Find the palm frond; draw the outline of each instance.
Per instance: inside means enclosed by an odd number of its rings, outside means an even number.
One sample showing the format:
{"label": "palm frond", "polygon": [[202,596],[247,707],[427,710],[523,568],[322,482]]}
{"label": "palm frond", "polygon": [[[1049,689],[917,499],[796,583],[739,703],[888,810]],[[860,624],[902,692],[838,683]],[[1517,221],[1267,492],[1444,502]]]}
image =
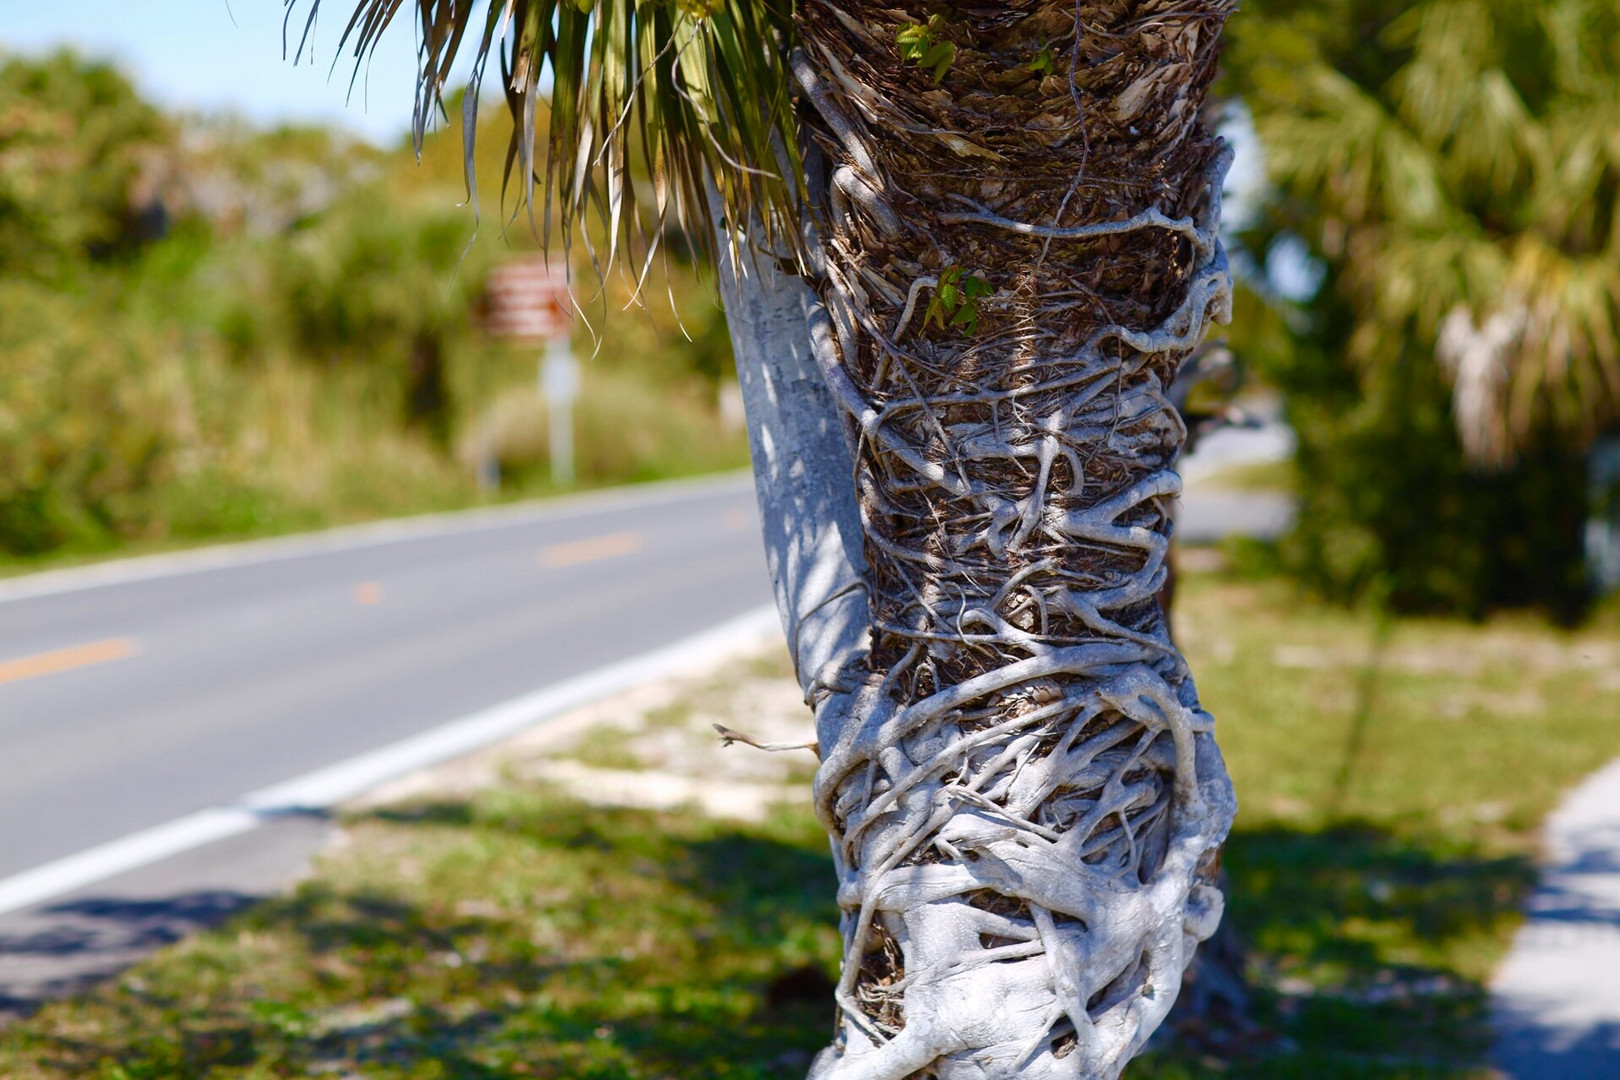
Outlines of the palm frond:
{"label": "palm frond", "polygon": [[[514,121],[502,191],[515,196],[514,212],[525,210],[543,245],[550,245],[554,225],[565,249],[579,236],[600,273],[629,250],[650,259],[665,225],[678,224],[700,256],[712,257],[715,234],[707,188],[712,176],[728,221],[763,223],[769,242],[793,243],[797,232],[786,225],[802,203],[803,182],[786,61],[793,44],[792,0],[484,0],[416,0],[419,72],[412,129],[417,151],[442,102],[456,58],[470,51],[474,61],[462,105],[466,183],[477,212],[474,158],[480,85],[491,56],[497,57],[507,105]],[[356,0],[342,39],[358,66],[369,57],[404,5],[403,0]],[[608,246],[599,252],[587,226],[594,223]],[[310,0],[308,18],[312,20],[322,0]],[[284,0],[290,14],[300,0]]]}
{"label": "palm frond", "polygon": [[1620,108],[1619,8],[1597,0],[1547,0],[1532,22],[1509,0],[1427,0],[1405,11],[1384,30],[1383,40],[1405,52],[1400,67],[1386,80],[1359,79],[1309,53],[1249,95],[1274,180],[1315,214],[1320,250],[1343,265],[1339,279],[1357,307],[1358,325],[1347,344],[1350,357],[1364,367],[1401,362],[1408,338],[1435,345],[1453,378],[1458,418],[1467,433],[1493,432],[1470,442],[1485,464],[1501,465],[1547,421],[1577,445],[1620,415]]}

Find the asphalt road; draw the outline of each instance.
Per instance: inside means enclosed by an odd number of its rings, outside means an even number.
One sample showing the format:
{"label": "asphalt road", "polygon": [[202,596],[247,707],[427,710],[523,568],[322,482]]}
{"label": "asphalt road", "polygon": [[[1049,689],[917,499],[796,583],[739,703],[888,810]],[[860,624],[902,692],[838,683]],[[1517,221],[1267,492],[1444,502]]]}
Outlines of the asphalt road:
{"label": "asphalt road", "polygon": [[0,583],[0,879],[407,737],[553,682],[687,636],[771,600],[748,479],[735,477],[480,514],[462,515],[230,549],[190,557]]}
{"label": "asphalt road", "polygon": [[[284,886],[330,834],[322,811],[257,817],[250,832],[223,830],[39,891],[65,861],[103,865],[97,846],[141,847],[140,836],[239,806],[244,797],[333,766],[435,737],[497,705],[523,713],[528,699],[758,609],[771,600],[751,482],[736,476],[250,543],[0,581],[0,1019],[104,977],[149,951]],[[1188,492],[1186,533],[1272,532],[1290,511],[1259,498]]]}

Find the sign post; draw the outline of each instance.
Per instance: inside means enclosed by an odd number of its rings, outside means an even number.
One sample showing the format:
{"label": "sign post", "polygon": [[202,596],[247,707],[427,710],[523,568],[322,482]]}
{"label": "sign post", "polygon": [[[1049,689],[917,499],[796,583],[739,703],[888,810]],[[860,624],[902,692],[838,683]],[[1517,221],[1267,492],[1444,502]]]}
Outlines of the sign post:
{"label": "sign post", "polygon": [[487,328],[491,335],[544,346],[538,389],[547,403],[550,467],[553,484],[560,487],[572,486],[575,478],[573,424],[573,406],[579,392],[579,367],[571,350],[572,308],[565,268],[550,265],[544,256],[529,256],[506,263],[492,271],[487,288],[489,304]]}
{"label": "sign post", "polygon": [[541,392],[548,404],[549,416],[548,429],[552,482],[559,487],[571,486],[575,480],[572,406],[578,394],[579,382],[578,366],[567,337],[557,337],[549,341],[541,367]]}

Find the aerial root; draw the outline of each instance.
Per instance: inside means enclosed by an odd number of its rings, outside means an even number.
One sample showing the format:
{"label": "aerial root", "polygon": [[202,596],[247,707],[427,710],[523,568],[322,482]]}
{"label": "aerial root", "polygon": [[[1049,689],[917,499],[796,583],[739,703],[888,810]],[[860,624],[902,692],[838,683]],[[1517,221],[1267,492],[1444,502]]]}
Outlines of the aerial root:
{"label": "aerial root", "polygon": [[[816,316],[810,329],[817,362],[849,420],[868,568],[871,651],[853,692],[821,702],[816,811],[833,838],[845,948],[838,1035],[811,1072],[829,1080],[1114,1078],[1169,1011],[1196,945],[1213,931],[1222,903],[1209,871],[1236,809],[1211,726],[1156,601],[1165,581],[1182,422],[1164,393],[1181,360],[1230,309],[1230,277],[1218,236],[1221,183],[1231,155],[1198,122],[1195,101],[1213,73],[1213,34],[1201,32],[1229,11],[1227,0],[1085,4],[1086,32],[1066,38],[1072,81],[1058,94],[1003,91],[1019,56],[1034,56],[1075,13],[1070,0],[1032,0],[999,18],[968,12],[936,25],[957,50],[941,86],[897,59],[893,9],[861,0],[803,6],[804,49],[794,59],[826,170]],[[941,285],[970,272],[990,281],[970,334],[946,324]],[[1112,111],[1131,90],[1130,121]],[[1176,64],[1188,79],[1156,78]]]}
{"label": "aerial root", "polygon": [[819,744],[815,741],[803,743],[762,742],[750,735],[740,732],[718,723],[712,723],[713,727],[719,735],[724,746],[730,746],[739,743],[767,752],[781,752],[803,750],[809,750],[819,755]]}

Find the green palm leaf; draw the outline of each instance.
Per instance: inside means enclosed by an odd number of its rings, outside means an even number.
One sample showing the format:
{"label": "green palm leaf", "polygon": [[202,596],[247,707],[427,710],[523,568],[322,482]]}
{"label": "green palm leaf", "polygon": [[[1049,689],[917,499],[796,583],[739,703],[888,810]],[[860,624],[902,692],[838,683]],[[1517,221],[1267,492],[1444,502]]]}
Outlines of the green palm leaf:
{"label": "green palm leaf", "polygon": [[[1427,0],[1392,20],[1381,39],[1402,61],[1387,80],[1330,64],[1285,28],[1270,56],[1256,60],[1248,95],[1275,180],[1311,212],[1321,251],[1339,264],[1359,315],[1348,349],[1363,367],[1397,363],[1410,336],[1446,352],[1460,349],[1476,355],[1476,375],[1494,388],[1469,400],[1494,402],[1495,418],[1459,422],[1502,435],[1475,455],[1488,464],[1502,464],[1546,418],[1578,441],[1620,416],[1620,52],[1620,7],[1591,0],[1552,0],[1531,11],[1505,0]],[[1490,325],[1514,328],[1486,351],[1482,353]]]}
{"label": "green palm leaf", "polygon": [[[791,0],[489,0],[416,0],[419,78],[413,122],[416,149],[442,103],[455,58],[470,48],[474,63],[463,102],[466,182],[476,210],[474,158],[480,83],[492,55],[498,59],[506,101],[514,121],[503,187],[548,246],[555,222],[565,250],[576,236],[583,240],[600,273],[630,249],[649,259],[666,224],[679,225],[699,255],[711,257],[716,234],[707,187],[713,176],[727,220],[762,224],[766,242],[792,244],[804,184],[786,62],[794,40]],[[359,0],[342,36],[357,65],[365,61],[403,6],[402,0]],[[311,0],[307,19],[313,20],[321,0]],[[588,225],[607,243],[598,251]],[[290,16],[299,0],[286,0]]]}

